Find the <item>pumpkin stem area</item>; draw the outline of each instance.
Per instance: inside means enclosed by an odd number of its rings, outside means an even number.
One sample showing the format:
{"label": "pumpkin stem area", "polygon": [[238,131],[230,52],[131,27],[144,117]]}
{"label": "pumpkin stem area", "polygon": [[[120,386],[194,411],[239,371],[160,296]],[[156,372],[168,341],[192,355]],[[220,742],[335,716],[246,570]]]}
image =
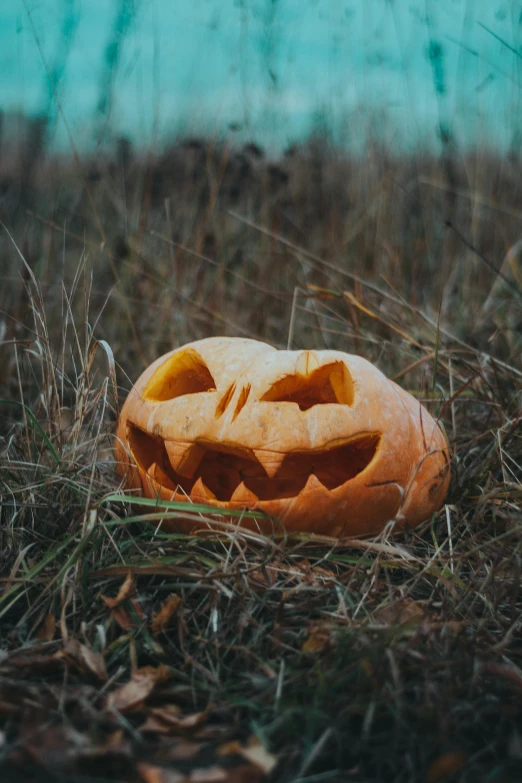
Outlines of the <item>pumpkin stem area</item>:
{"label": "pumpkin stem area", "polygon": [[325,492],[334,490],[361,473],[371,462],[377,451],[380,439],[380,433],[364,433],[341,443],[337,442],[329,448],[287,453],[274,475],[270,477],[264,467],[251,450],[230,447],[215,443],[197,443],[193,444],[194,458],[186,459],[184,465],[190,465],[190,476],[180,474],[172,466],[163,439],[149,434],[133,425],[128,425],[128,441],[137,466],[158,483],[173,491],[179,487],[189,497],[197,482],[199,497],[202,483],[210,498],[222,502],[235,501],[234,493],[243,496],[245,486],[256,498],[251,500],[272,500],[296,497],[306,489],[307,484],[313,475],[324,488]]}

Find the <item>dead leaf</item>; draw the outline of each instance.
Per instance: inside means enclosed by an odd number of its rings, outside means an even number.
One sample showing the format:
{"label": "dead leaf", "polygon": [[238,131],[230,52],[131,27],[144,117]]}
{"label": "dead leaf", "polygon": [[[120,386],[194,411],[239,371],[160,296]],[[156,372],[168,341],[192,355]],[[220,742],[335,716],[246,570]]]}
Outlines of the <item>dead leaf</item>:
{"label": "dead leaf", "polygon": [[216,724],[207,724],[199,727],[193,736],[199,741],[223,741],[225,737],[229,735],[229,729],[226,725]]}
{"label": "dead leaf", "polygon": [[248,576],[249,582],[254,590],[270,588],[275,584],[276,584],[282,573],[286,575],[287,566],[281,559],[275,558],[271,563],[263,565],[261,568],[253,570]]}
{"label": "dead leaf", "polygon": [[262,783],[266,778],[262,771],[255,766],[249,764],[247,765],[242,765],[233,767],[227,770],[227,783]]}
{"label": "dead leaf", "polygon": [[155,636],[166,629],[171,619],[176,612],[181,602],[181,597],[175,594],[172,594],[167,597],[159,611],[155,614],[151,622],[151,631]]}
{"label": "dead leaf", "polygon": [[277,764],[277,757],[269,752],[264,746],[256,735],[251,735],[247,747],[241,746],[239,752],[245,759],[253,764],[266,774],[270,774]]}
{"label": "dead leaf", "polygon": [[153,732],[163,734],[171,734],[181,730],[189,730],[199,726],[207,720],[207,713],[203,712],[191,713],[184,715],[182,711],[177,705],[172,704],[166,706],[150,708],[147,719],[140,729],[143,732]]}
{"label": "dead leaf", "polygon": [[206,768],[198,769],[192,771],[189,778],[190,783],[228,783],[229,779],[227,771],[220,767],[216,766]]}
{"label": "dead leaf", "polygon": [[167,735],[171,734],[171,726],[165,723],[158,718],[152,715],[149,715],[143,724],[138,729],[143,733],[150,733],[163,735]]}
{"label": "dead leaf", "polygon": [[[256,735],[252,735],[249,740],[246,746],[235,740],[227,742],[218,747],[217,751],[217,755],[222,758],[233,756],[241,756],[252,763],[257,770],[268,775],[274,769],[277,764],[277,757],[269,752],[260,741]],[[250,767],[242,767],[243,770],[247,769],[251,771],[254,768]],[[250,778],[245,778],[245,780],[250,780]],[[234,767],[234,770],[238,768]]]}
{"label": "dead leaf", "polygon": [[287,576],[294,579],[299,578],[306,584],[317,587],[322,587],[327,583],[335,580],[335,574],[330,570],[321,566],[313,566],[307,558],[303,558],[295,562],[289,567],[287,567]]}
{"label": "dead leaf", "polygon": [[199,712],[197,713],[192,713],[182,716],[174,725],[180,728],[185,729],[190,729],[201,725],[206,719],[208,715],[204,712]]}
{"label": "dead leaf", "polygon": [[387,625],[395,625],[399,626],[411,624],[417,624],[426,618],[426,614],[421,605],[412,599],[399,600],[385,606],[379,608],[374,612],[373,617],[378,624]]}
{"label": "dead leaf", "polygon": [[443,783],[449,777],[462,768],[465,764],[467,760],[466,754],[459,752],[447,752],[439,757],[431,763],[427,771],[426,779],[426,783]]}
{"label": "dead leaf", "polygon": [[87,736],[79,732],[69,725],[49,726],[39,731],[36,726],[26,727],[26,737],[22,737],[22,744],[25,751],[39,764],[45,767],[65,770],[83,752],[89,747],[90,742]]}
{"label": "dead leaf", "polygon": [[168,759],[175,761],[183,761],[194,758],[201,750],[202,746],[200,743],[196,743],[183,738],[169,744],[169,748]]}
{"label": "dead leaf", "polygon": [[104,743],[104,747],[108,749],[116,748],[119,749],[124,745],[125,741],[125,737],[124,733],[122,729],[117,729],[117,730],[108,735],[108,736]]}
{"label": "dead leaf", "polygon": [[360,664],[361,667],[368,678],[376,688],[379,687],[379,682],[375,674],[375,669],[373,664],[370,659],[365,657],[361,659]]}
{"label": "dead leaf", "polygon": [[130,616],[127,610],[124,607],[120,606],[113,609],[110,614],[111,619],[115,621],[120,628],[125,631],[131,630],[135,627],[135,623],[132,621]]}
{"label": "dead leaf", "polygon": [[226,742],[217,748],[217,756],[224,757],[232,755],[239,755],[241,747],[241,743],[236,740]]}
{"label": "dead leaf", "polygon": [[112,598],[102,595],[101,596],[102,599],[110,609],[113,609],[136,594],[136,591],[133,573],[129,571],[125,580],[121,586],[117,595],[116,598]]}
{"label": "dead leaf", "polygon": [[[125,606],[116,606],[111,612],[111,617],[123,630],[127,631],[136,628],[136,622],[131,617]],[[138,601],[134,599],[129,599],[134,611],[140,620],[140,621],[144,620],[144,613]]]}
{"label": "dead leaf", "polygon": [[502,679],[508,682],[518,693],[522,692],[522,675],[519,669],[514,666],[492,663],[485,663],[480,668],[480,673],[483,675]]}
{"label": "dead leaf", "polygon": [[121,712],[126,712],[140,707],[157,685],[167,680],[172,676],[169,668],[165,666],[158,667],[144,667],[136,671],[130,681],[108,695],[107,702],[107,709]]}
{"label": "dead leaf", "polygon": [[121,586],[117,596],[113,598],[101,594],[100,597],[111,610],[111,617],[123,630],[128,631],[135,628],[136,624],[131,617],[127,608],[122,605],[126,600],[130,602],[137,616],[142,620],[144,619],[144,613],[138,601],[132,597],[136,594],[136,590],[133,573],[129,571],[125,580]]}
{"label": "dead leaf", "polygon": [[106,681],[108,678],[104,658],[100,653],[97,653],[85,645],[81,644],[75,639],[70,639],[65,645],[63,651],[57,654],[63,656],[66,661],[74,663],[80,670],[87,671],[93,674],[101,680]]}
{"label": "dead leaf", "polygon": [[320,652],[331,647],[333,644],[333,630],[331,624],[323,622],[309,624],[309,634],[307,638],[303,643],[300,651],[306,654]]}
{"label": "dead leaf", "polygon": [[266,570],[265,572],[259,569],[258,569],[248,573],[247,577],[250,589],[254,591],[264,591],[271,586],[267,577]]}
{"label": "dead leaf", "polygon": [[36,634],[36,637],[39,641],[48,642],[52,641],[54,637],[56,628],[56,619],[55,614],[51,613],[46,616],[43,622]]}
{"label": "dead leaf", "polygon": [[54,653],[50,655],[36,654],[28,654],[10,657],[1,664],[3,669],[7,667],[19,670],[27,670],[34,674],[40,674],[56,672],[64,667],[63,655],[61,651],[58,653]]}
{"label": "dead leaf", "polygon": [[151,713],[164,722],[169,724],[176,723],[179,721],[183,714],[181,707],[175,704],[168,704],[157,707],[152,707],[150,711]]}
{"label": "dead leaf", "polygon": [[171,733],[172,719],[178,719],[182,714],[181,708],[176,705],[169,705],[164,707],[150,709],[145,723],[140,727],[140,731],[153,733],[166,734]]}
{"label": "dead leaf", "polygon": [[137,767],[140,775],[143,779],[144,783],[188,783],[188,779],[183,774],[178,771],[153,765],[146,763],[138,763]]}

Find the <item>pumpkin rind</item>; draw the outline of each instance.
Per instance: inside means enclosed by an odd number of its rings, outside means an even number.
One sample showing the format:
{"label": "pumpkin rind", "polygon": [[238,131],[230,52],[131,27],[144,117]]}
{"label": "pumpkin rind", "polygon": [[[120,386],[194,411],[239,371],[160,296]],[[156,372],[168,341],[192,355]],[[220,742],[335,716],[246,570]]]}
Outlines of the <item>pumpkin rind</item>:
{"label": "pumpkin rind", "polygon": [[[155,361],[139,378],[124,404],[118,424],[115,450],[117,465],[128,486],[140,489],[146,497],[206,503],[221,510],[246,508],[260,510],[282,522],[287,531],[305,531],[334,536],[363,536],[377,533],[394,520],[396,528],[413,527],[431,516],[444,501],[450,480],[448,443],[441,429],[421,404],[361,357],[334,351],[280,351],[265,343],[241,338],[209,338],[180,347]],[[201,523],[189,519],[164,522],[166,528],[188,531]],[[243,519],[241,525],[270,532],[273,521]]]}

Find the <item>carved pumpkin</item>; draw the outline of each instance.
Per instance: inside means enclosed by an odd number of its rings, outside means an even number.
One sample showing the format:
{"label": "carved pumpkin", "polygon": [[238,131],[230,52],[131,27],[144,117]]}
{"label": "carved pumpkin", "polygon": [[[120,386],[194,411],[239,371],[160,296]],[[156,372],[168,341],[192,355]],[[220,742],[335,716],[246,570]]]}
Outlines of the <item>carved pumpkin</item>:
{"label": "carved pumpkin", "polygon": [[[146,497],[210,504],[220,509],[259,509],[280,520],[288,531],[308,531],[337,537],[376,534],[392,519],[398,528],[416,525],[428,518],[444,501],[450,477],[448,446],[440,427],[420,404],[363,358],[336,351],[284,351],[254,340],[237,338],[209,338],[183,346],[158,359],[142,374],[127,398],[118,424],[116,454],[119,469],[129,486],[141,489]],[[188,531],[196,522],[176,523],[169,526]],[[258,528],[258,520],[244,519],[241,524]],[[272,530],[272,521],[261,522],[261,529]]]}

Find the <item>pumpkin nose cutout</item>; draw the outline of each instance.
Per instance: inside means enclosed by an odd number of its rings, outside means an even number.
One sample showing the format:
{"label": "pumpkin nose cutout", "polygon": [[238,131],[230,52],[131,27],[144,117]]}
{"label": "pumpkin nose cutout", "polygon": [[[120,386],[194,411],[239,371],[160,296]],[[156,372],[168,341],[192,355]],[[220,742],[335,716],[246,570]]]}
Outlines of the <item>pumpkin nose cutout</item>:
{"label": "pumpkin nose cutout", "polygon": [[223,414],[228,406],[231,400],[234,395],[236,387],[236,383],[234,381],[228,388],[218,403],[215,414],[216,418],[220,418]]}
{"label": "pumpkin nose cutout", "polygon": [[233,416],[233,421],[234,421],[246,403],[250,394],[251,386],[252,385],[248,384],[242,388]]}
{"label": "pumpkin nose cutout", "polygon": [[[222,416],[234,396],[236,389],[236,384],[232,383],[219,402],[216,409],[216,419]],[[251,388],[251,384],[248,384],[241,389],[232,418],[232,421],[234,421],[248,400]]]}
{"label": "pumpkin nose cutout", "polygon": [[[335,362],[321,366],[317,366],[317,358],[310,352],[306,352],[299,357],[297,364],[297,373],[287,375],[277,381],[273,385],[262,397],[261,401],[286,402],[292,402],[298,404],[301,410],[305,411],[318,404],[333,403],[348,405],[352,405],[354,400],[354,384],[350,373],[344,362]],[[310,354],[315,361],[310,358]]]}

